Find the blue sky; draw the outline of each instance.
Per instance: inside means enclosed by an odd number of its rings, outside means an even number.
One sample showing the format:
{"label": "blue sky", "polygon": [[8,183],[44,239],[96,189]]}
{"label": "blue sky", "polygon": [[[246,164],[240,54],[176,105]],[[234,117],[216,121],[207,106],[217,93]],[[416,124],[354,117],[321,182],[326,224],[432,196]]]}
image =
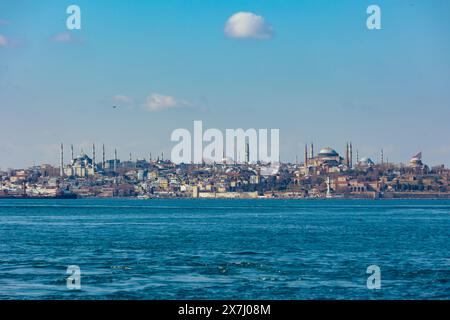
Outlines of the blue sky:
{"label": "blue sky", "polygon": [[[294,161],[297,154],[301,159],[304,142],[314,141],[316,148],[330,146],[342,153],[347,141],[351,141],[360,154],[378,160],[381,147],[390,161],[405,162],[415,153],[422,150],[426,164],[450,164],[450,7],[450,2],[444,0],[418,1],[268,1],[199,0],[171,1],[35,1],[5,0],[0,6],[0,168],[27,166],[42,163],[58,164],[58,146],[60,142],[90,151],[89,145],[105,143],[110,158],[116,146],[120,157],[148,157],[148,153],[168,155],[173,145],[169,136],[176,127],[192,129],[194,120],[203,120],[204,128],[280,128],[281,161]],[[226,21],[237,12],[251,12],[262,17],[272,29],[270,36],[260,39],[232,37],[224,32]],[[82,30],[66,30],[66,7],[76,3],[81,9]],[[371,4],[379,4],[382,14],[382,30],[368,30],[366,8]]]}

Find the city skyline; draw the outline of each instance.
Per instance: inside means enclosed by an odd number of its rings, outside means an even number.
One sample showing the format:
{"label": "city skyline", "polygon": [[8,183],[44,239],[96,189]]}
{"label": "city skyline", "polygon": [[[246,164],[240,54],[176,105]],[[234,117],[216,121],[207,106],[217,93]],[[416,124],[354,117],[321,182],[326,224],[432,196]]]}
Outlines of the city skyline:
{"label": "city skyline", "polygon": [[[382,30],[367,30],[366,25],[368,2],[327,3],[314,1],[294,2],[229,1],[225,2],[201,1],[154,1],[132,5],[117,1],[107,3],[76,1],[82,12],[82,30],[66,30],[67,6],[74,3],[47,1],[5,1],[0,4],[0,107],[1,117],[0,168],[22,168],[45,163],[57,165],[60,141],[88,150],[95,140],[117,150],[123,159],[131,152],[134,158],[147,158],[149,153],[171,155],[170,133],[177,128],[191,128],[193,120],[202,119],[209,128],[280,128],[280,161],[294,163],[297,155],[301,160],[304,145],[313,141],[317,147],[332,147],[342,154],[347,141],[352,141],[361,155],[379,160],[381,148],[392,163],[406,162],[416,153],[422,150],[426,164],[450,166],[449,126],[450,110],[450,60],[450,22],[446,17],[450,3],[437,1],[376,1],[382,12]],[[254,26],[241,32],[234,27],[243,21]]]}
{"label": "city skyline", "polygon": [[94,143],[90,155],[82,150],[80,155],[75,154],[73,145],[70,145],[70,157],[65,152],[64,143],[60,145],[60,166],[43,165],[22,170],[0,171],[0,198],[53,198],[57,199],[130,197],[139,199],[162,198],[212,198],[216,199],[231,198],[343,198],[387,199],[402,198],[449,198],[449,169],[442,166],[431,167],[422,161],[422,152],[417,153],[404,165],[392,164],[381,152],[381,162],[376,163],[370,158],[359,158],[358,149],[354,152],[352,142],[346,142],[344,155],[331,148],[327,147],[316,150],[313,143],[304,147],[304,163],[267,163],[262,161],[252,162],[250,142],[246,142],[244,147],[246,156],[240,159],[225,157],[215,162],[202,158],[188,163],[184,162],[178,163],[165,159],[163,154],[143,160],[133,159],[131,152],[127,161],[121,161],[118,156],[117,149],[114,149],[114,158],[107,157],[104,144],[99,157]]}
{"label": "city skyline", "polygon": [[[94,141],[89,147],[78,146],[61,142],[58,146],[58,152],[55,156],[55,158],[52,162],[34,164],[27,167],[5,168],[0,167],[0,170],[17,170],[30,168],[36,166],[49,165],[60,168],[69,164],[80,157],[87,156],[101,169],[107,161],[130,162],[144,161],[148,162],[165,161],[173,162],[169,154],[162,152],[156,152],[150,151],[145,155],[141,157],[137,156],[130,152],[122,151],[113,146],[107,146],[103,143],[97,144]],[[294,161],[283,161],[281,157],[279,162],[276,161],[272,163],[308,165],[308,159],[313,158],[323,150],[329,149],[336,152],[342,158],[344,163],[351,167],[358,164],[361,160],[366,161],[372,161],[376,164],[387,164],[408,166],[412,158],[418,157],[422,158],[423,151],[413,152],[409,158],[399,162],[392,161],[383,149],[379,150],[378,157],[368,156],[360,153],[359,149],[351,141],[346,143],[343,150],[329,146],[317,146],[312,142],[305,144],[295,157]],[[248,150],[248,143],[246,143],[244,150],[240,150],[245,154],[242,158],[238,149],[234,158],[226,157],[216,163],[221,163],[225,161],[229,164],[236,163],[236,164],[253,163],[267,164],[272,162],[256,161],[249,161],[247,156]],[[198,164],[207,163],[211,164],[216,161],[203,157],[201,162],[192,161],[188,162],[181,162],[177,164]],[[434,164],[424,163],[430,167],[445,165],[444,163]]]}
{"label": "city skyline", "polygon": [[[70,163],[70,160],[84,154],[93,157],[92,146],[104,146],[105,150],[105,159],[109,160],[113,160],[116,152],[118,160],[129,161],[131,156],[132,161],[141,160],[154,160],[159,159],[172,161],[171,156],[171,149],[155,150],[141,151],[135,154],[125,147],[121,149],[114,145],[105,145],[105,143],[87,142],[80,145],[69,143],[60,142],[53,145],[51,149],[56,153],[51,157],[50,161],[40,163],[35,160],[31,160],[30,164],[22,166],[0,166],[0,170],[19,169],[24,169],[35,166],[46,165],[51,165],[56,167],[60,166],[61,145],[64,145],[64,164]],[[423,151],[416,149],[410,152],[408,157],[397,161],[391,158],[384,148],[378,150],[378,153],[366,154],[361,152],[358,146],[354,145],[352,159],[357,163],[358,159],[368,158],[379,164],[383,162],[401,165],[404,164],[406,165],[411,158],[418,153],[423,154]],[[280,163],[289,163],[293,164],[298,163],[304,163],[304,151],[305,147],[310,148],[311,144],[319,149],[330,148],[335,150],[345,158],[346,154],[345,148],[345,144],[350,142],[345,141],[343,146],[336,147],[331,145],[319,145],[314,142],[306,143],[301,147],[298,148],[298,153],[296,153],[293,159],[287,158],[280,154]],[[443,165],[448,168],[446,160],[440,162],[432,163],[427,161],[427,156],[425,155],[424,162],[431,167]],[[236,161],[239,155],[239,151],[236,151],[234,161]],[[203,146],[204,147],[209,143],[204,143]],[[101,161],[96,162],[101,164]]]}

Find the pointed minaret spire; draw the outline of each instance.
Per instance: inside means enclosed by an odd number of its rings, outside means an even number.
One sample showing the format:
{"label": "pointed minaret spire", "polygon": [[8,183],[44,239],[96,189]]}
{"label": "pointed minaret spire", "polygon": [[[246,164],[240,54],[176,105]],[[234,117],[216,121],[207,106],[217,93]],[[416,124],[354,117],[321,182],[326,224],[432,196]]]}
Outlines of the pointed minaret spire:
{"label": "pointed minaret spire", "polygon": [[105,166],[106,162],[105,159],[105,146],[106,145],[102,144],[102,169],[105,170]]}
{"label": "pointed minaret spire", "polygon": [[350,150],[350,168],[354,167],[353,166],[353,153],[352,146],[352,142],[350,142],[350,148],[349,146]]}
{"label": "pointed minaret spire", "polygon": [[60,148],[60,176],[63,177],[64,175],[64,167],[63,150],[63,143],[61,143]]}
{"label": "pointed minaret spire", "polygon": [[309,145],[305,144],[304,153],[304,166],[307,167],[308,165],[308,146]]}
{"label": "pointed minaret spire", "polygon": [[95,143],[93,143],[92,148],[93,155],[92,162],[93,160],[93,165],[95,168],[96,160],[95,145]]}
{"label": "pointed minaret spire", "polygon": [[117,149],[114,149],[114,173],[116,172],[117,168]]}
{"label": "pointed minaret spire", "polygon": [[74,153],[73,144],[71,144],[71,158],[72,162],[74,159]]}
{"label": "pointed minaret spire", "polygon": [[245,146],[245,160],[246,164],[249,164],[250,162],[250,149],[248,141]]}
{"label": "pointed minaret spire", "polygon": [[345,155],[346,166],[348,167],[350,166],[349,151],[349,145],[347,141],[346,148],[346,157]]}

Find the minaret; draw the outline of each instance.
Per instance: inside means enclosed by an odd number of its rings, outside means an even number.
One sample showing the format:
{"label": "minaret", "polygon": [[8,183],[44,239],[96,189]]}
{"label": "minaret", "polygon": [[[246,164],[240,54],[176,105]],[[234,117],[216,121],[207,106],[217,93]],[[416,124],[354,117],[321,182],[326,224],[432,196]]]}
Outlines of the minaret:
{"label": "minaret", "polygon": [[381,150],[381,164],[383,167],[384,163],[384,153],[382,148]]}
{"label": "minaret", "polygon": [[133,154],[129,153],[129,161],[132,162],[132,155]]}
{"label": "minaret", "polygon": [[250,156],[249,152],[250,152],[249,148],[249,144],[247,141],[245,149],[245,158],[246,164],[249,164],[250,162]]}
{"label": "minaret", "polygon": [[353,153],[352,146],[352,142],[350,142],[350,152],[349,150],[350,154],[350,168],[353,168]]}
{"label": "minaret", "polygon": [[115,149],[114,152],[114,168],[113,166],[114,170],[114,173],[116,173],[117,167],[117,149]]}
{"label": "minaret", "polygon": [[349,167],[350,167],[349,151],[349,145],[347,141],[346,148],[346,166]]}
{"label": "minaret", "polygon": [[60,176],[63,177],[64,175],[64,169],[63,152],[63,143],[61,143],[60,148]]}
{"label": "minaret", "polygon": [[359,152],[357,148],[356,153],[356,164],[360,163],[359,162]]}
{"label": "minaret", "polygon": [[92,158],[93,162],[93,167],[95,167],[96,161],[95,145],[94,143],[93,143],[92,147],[93,149],[93,160]]}
{"label": "minaret", "polygon": [[308,165],[308,146],[309,145],[305,144],[304,153],[304,166],[307,167]]}
{"label": "minaret", "polygon": [[311,143],[310,158],[313,159],[314,157],[314,146],[312,141]]}
{"label": "minaret", "polygon": [[105,170],[105,146],[103,143],[102,148],[102,169]]}
{"label": "minaret", "polygon": [[72,145],[71,143],[71,159],[73,162],[74,158],[73,143]]}

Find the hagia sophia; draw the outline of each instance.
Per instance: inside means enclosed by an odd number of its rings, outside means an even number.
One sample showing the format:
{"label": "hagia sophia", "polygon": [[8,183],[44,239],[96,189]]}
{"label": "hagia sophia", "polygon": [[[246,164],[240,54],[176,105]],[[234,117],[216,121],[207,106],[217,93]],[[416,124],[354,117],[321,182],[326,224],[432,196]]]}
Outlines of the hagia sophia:
{"label": "hagia sophia", "polygon": [[[375,166],[375,162],[369,157],[363,157],[359,160],[358,152],[356,152],[356,164],[353,163],[353,146],[351,142],[346,144],[345,153],[345,157],[340,156],[338,152],[333,148],[327,147],[321,148],[316,156],[314,153],[314,145],[312,142],[309,147],[305,144],[304,155],[304,165],[300,168],[299,173],[304,175],[313,174],[340,173],[341,172],[356,168],[357,169],[367,169]],[[414,169],[424,170],[425,166],[422,161],[422,153],[420,152],[411,158],[407,167]],[[381,151],[381,165],[383,165],[384,161],[383,151]]]}
{"label": "hagia sophia", "polygon": [[346,153],[345,158],[339,155],[337,151],[332,148],[327,147],[320,149],[317,155],[314,154],[314,145],[312,142],[308,151],[308,145],[305,145],[304,155],[304,159],[303,174],[319,173],[326,173],[339,172],[353,167],[353,149],[352,144],[347,143],[346,148]]}

